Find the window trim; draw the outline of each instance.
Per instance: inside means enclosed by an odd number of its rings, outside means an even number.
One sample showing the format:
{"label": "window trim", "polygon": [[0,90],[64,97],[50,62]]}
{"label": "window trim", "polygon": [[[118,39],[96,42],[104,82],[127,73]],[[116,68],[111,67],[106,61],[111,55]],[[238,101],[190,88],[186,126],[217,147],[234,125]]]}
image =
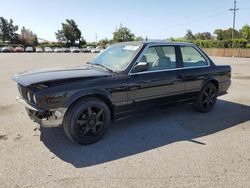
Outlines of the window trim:
{"label": "window trim", "polygon": [[[141,53],[137,58],[133,65],[129,71],[128,75],[130,76],[131,75],[148,74],[149,73],[166,72],[176,70],[183,70],[190,69],[203,68],[210,67],[211,65],[210,60],[208,58],[200,49],[193,45],[180,45],[162,44],[150,44],[146,46]],[[181,65],[182,67],[175,68],[169,69],[158,70],[150,71],[146,71],[134,73],[132,73],[132,71],[145,52],[149,47],[154,47],[156,46],[171,46],[175,47],[175,52],[176,56],[179,55],[181,55],[181,57],[176,57],[176,65],[178,65],[178,59],[181,59]],[[180,47],[183,47],[181,46],[186,47],[191,47],[197,50],[202,56],[206,61],[208,64],[208,65],[192,67],[185,67],[183,66],[182,53]],[[179,49],[179,53],[177,55],[176,47],[180,48]]]}

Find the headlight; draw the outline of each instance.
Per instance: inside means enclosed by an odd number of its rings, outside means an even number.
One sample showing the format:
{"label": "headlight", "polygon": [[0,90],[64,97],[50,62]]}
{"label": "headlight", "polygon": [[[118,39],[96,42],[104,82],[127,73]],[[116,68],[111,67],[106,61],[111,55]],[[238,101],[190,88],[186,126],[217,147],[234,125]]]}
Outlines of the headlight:
{"label": "headlight", "polygon": [[33,100],[36,105],[37,102],[36,95],[33,95]]}
{"label": "headlight", "polygon": [[20,85],[19,84],[17,85],[20,96],[22,96],[22,93]]}
{"label": "headlight", "polygon": [[28,90],[27,95],[27,97],[30,102],[31,100],[31,94]]}

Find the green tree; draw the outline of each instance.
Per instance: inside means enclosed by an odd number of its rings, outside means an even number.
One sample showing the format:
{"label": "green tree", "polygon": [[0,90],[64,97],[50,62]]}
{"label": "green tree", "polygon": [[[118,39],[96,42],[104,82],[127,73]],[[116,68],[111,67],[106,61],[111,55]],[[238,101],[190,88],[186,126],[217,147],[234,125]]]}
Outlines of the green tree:
{"label": "green tree", "polygon": [[120,25],[119,29],[116,30],[113,34],[113,41],[118,42],[134,41],[135,37],[135,35],[126,27],[122,27],[124,26]]}
{"label": "green tree", "polygon": [[186,32],[185,37],[186,40],[190,40],[191,41],[196,39],[191,30],[187,30],[187,34]]}
{"label": "green tree", "polygon": [[76,23],[73,19],[66,19],[66,23],[62,23],[62,27],[60,31],[59,29],[55,34],[58,41],[65,42],[69,45],[74,46],[76,43],[76,41],[79,41],[80,44],[81,36],[81,32]]}
{"label": "green tree", "polygon": [[38,39],[36,35],[31,39],[31,41],[30,42],[33,47],[38,45],[39,43],[38,44]]}
{"label": "green tree", "polygon": [[100,39],[99,44],[100,46],[104,47],[108,44],[110,44],[110,41],[106,38],[101,40]]}
{"label": "green tree", "polygon": [[221,29],[216,29],[214,32],[215,36],[216,34],[216,39],[219,40],[223,40],[223,30]]}
{"label": "green tree", "polygon": [[234,39],[241,38],[241,35],[239,31],[231,28],[224,30],[223,31],[223,36],[224,40],[227,39],[232,39],[232,32],[233,34]]}
{"label": "green tree", "polygon": [[227,40],[232,39],[232,33],[234,33],[234,39],[241,38],[241,33],[237,30],[235,30],[231,28],[223,30],[221,29],[216,29],[214,32],[214,33],[216,36],[217,40]]}
{"label": "green tree", "polygon": [[167,39],[166,40],[166,41],[170,41],[174,42],[175,40],[175,38],[171,37]]}
{"label": "green tree", "polygon": [[138,35],[135,39],[135,41],[143,41],[144,40],[143,37],[139,36]]}
{"label": "green tree", "polygon": [[87,43],[85,39],[83,38],[85,37],[81,37],[79,44],[80,47],[82,47],[86,46]]}
{"label": "green tree", "polygon": [[99,45],[95,42],[87,42],[87,46],[91,46],[96,47]]}
{"label": "green tree", "polygon": [[212,39],[212,37],[211,33],[207,32],[202,32],[204,33],[199,33],[195,34],[195,38],[201,40],[208,40]]}
{"label": "green tree", "polygon": [[0,34],[1,39],[3,42],[3,43],[8,40],[9,41],[12,43],[13,42],[17,40],[18,39],[18,35],[16,33],[17,29],[18,31],[18,26],[13,24],[13,20],[11,18],[9,22],[8,21],[8,20],[2,17],[0,17],[0,30],[1,36]]}
{"label": "green tree", "polygon": [[248,25],[244,25],[240,31],[242,38],[246,39],[246,40],[250,41],[250,26]]}

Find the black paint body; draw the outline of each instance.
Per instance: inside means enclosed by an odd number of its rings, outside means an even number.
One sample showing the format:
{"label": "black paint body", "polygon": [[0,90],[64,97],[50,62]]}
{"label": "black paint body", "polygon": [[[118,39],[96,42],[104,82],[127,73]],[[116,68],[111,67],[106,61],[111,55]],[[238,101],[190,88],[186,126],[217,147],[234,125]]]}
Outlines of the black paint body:
{"label": "black paint body", "polygon": [[[14,76],[14,78],[19,84],[22,97],[31,105],[40,109],[48,110],[60,108],[64,108],[68,109],[74,102],[84,97],[93,96],[105,101],[111,110],[113,119],[115,120],[130,116],[161,105],[175,104],[181,102],[193,102],[197,97],[199,92],[204,85],[209,82],[213,82],[218,89],[220,95],[225,94],[230,86],[231,70],[231,66],[216,66],[210,58],[203,52],[199,49],[201,53],[209,62],[210,66],[197,68],[182,68],[183,64],[179,46],[193,46],[192,44],[176,43],[166,43],[166,45],[176,46],[177,68],[173,70],[160,71],[130,75],[129,73],[132,67],[137,61],[144,48],[148,45],[157,45],[157,42],[142,42],[143,46],[135,58],[131,62],[127,69],[122,72],[116,73],[110,72],[104,69],[89,65],[86,65],[71,69],[51,70],[32,72],[28,72]],[[26,94],[29,91],[36,96],[36,104],[32,101],[27,100]],[[41,89],[36,86],[40,84],[47,86]]]}

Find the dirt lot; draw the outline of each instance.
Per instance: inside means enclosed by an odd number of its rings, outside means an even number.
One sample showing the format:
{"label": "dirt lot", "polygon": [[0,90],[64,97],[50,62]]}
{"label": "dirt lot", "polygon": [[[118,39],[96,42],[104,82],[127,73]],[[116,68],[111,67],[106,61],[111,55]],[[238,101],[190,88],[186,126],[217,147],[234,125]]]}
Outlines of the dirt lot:
{"label": "dirt lot", "polygon": [[15,73],[33,69],[64,66],[75,66],[87,61],[94,55],[88,54],[0,54],[0,187],[140,187],[250,187],[250,59],[224,58],[212,58],[219,64],[231,64],[233,69],[233,78],[231,87],[228,95],[219,98],[216,108],[212,112],[205,114],[194,112],[191,106],[169,108],[165,110],[154,112],[139,118],[127,120],[114,124],[104,139],[94,145],[84,146],[77,145],[68,140],[64,134],[62,128],[36,129],[37,124],[30,121],[23,107],[16,102],[15,98],[18,94],[15,83],[9,78]]}

